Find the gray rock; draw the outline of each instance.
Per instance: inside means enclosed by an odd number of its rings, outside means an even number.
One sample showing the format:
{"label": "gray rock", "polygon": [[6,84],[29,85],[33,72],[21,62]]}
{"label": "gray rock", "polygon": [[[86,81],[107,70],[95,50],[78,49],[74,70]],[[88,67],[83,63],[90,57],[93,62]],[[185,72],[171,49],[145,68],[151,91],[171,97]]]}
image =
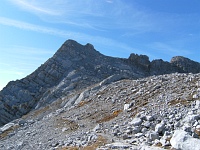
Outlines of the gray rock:
{"label": "gray rock", "polygon": [[160,133],[164,133],[165,131],[165,124],[163,122],[158,124],[155,126],[155,132]]}
{"label": "gray rock", "polygon": [[141,150],[164,150],[164,149],[159,147],[153,146],[142,146]]}
{"label": "gray rock", "polygon": [[132,128],[132,132],[135,134],[139,133],[141,130],[141,128],[137,126],[136,126]]}
{"label": "gray rock", "polygon": [[116,129],[118,130],[114,130],[113,134],[114,136],[118,136],[120,134],[120,130]]}
{"label": "gray rock", "polygon": [[98,123],[93,130],[95,132],[99,131],[100,129],[100,125]]}
{"label": "gray rock", "polygon": [[154,119],[154,117],[152,116],[146,116],[146,119],[149,121],[153,121]]}
{"label": "gray rock", "polygon": [[183,122],[191,124],[194,124],[196,122],[194,121],[198,121],[200,118],[200,114],[193,114],[195,115],[191,114],[193,115],[187,115],[183,120]]}
{"label": "gray rock", "polygon": [[165,136],[165,135],[161,137],[160,142],[161,143],[163,147],[168,146],[170,146],[171,145],[169,139],[171,139],[171,136]]}
{"label": "gray rock", "polygon": [[126,134],[131,134],[133,132],[132,129],[128,129],[124,131]]}
{"label": "gray rock", "polygon": [[142,120],[139,118],[135,118],[129,123],[134,126],[138,126],[142,124]]}
{"label": "gray rock", "polygon": [[142,128],[141,132],[145,134],[148,130],[147,128]]}
{"label": "gray rock", "polygon": [[150,141],[154,141],[155,139],[159,139],[159,136],[157,132],[150,132],[148,135],[148,137]]}
{"label": "gray rock", "polygon": [[150,128],[151,124],[149,121],[144,122],[143,124],[146,128]]}
{"label": "gray rock", "polygon": [[184,126],[182,128],[183,131],[190,133],[192,132],[192,127],[188,124],[184,124]]}
{"label": "gray rock", "polygon": [[125,140],[132,138],[130,137],[126,134],[122,136],[122,139]]}
{"label": "gray rock", "polygon": [[18,124],[21,126],[23,126],[26,122],[27,124],[26,120],[21,119],[21,121],[20,119]]}
{"label": "gray rock", "polygon": [[112,149],[126,149],[131,147],[132,146],[126,143],[116,142],[114,143],[108,144],[107,146]]}
{"label": "gray rock", "polygon": [[136,138],[139,138],[145,135],[142,133],[138,133],[134,135]]}
{"label": "gray rock", "polygon": [[174,125],[176,128],[180,127],[181,123],[179,121],[174,124]]}

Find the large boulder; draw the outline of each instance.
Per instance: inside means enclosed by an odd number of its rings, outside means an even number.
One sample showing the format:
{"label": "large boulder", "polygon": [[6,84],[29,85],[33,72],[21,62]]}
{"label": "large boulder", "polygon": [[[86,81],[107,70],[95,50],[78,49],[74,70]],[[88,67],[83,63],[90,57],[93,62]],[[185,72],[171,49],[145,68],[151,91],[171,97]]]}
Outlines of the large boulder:
{"label": "large boulder", "polygon": [[199,150],[200,148],[200,139],[193,138],[192,136],[191,136],[186,132],[182,130],[175,130],[175,131],[170,141],[171,144],[173,148],[180,150]]}
{"label": "large boulder", "polygon": [[142,124],[142,120],[139,118],[134,118],[130,123],[131,125],[136,126],[140,126]]}

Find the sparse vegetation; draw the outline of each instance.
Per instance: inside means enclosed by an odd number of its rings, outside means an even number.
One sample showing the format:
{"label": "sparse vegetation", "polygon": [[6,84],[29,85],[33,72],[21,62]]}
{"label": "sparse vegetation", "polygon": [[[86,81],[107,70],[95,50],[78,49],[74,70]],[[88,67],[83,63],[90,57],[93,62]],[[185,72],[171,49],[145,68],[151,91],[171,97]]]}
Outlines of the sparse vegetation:
{"label": "sparse vegetation", "polygon": [[14,126],[13,126],[6,130],[0,134],[0,140],[1,140],[7,137],[10,133],[14,132],[17,128],[20,128],[18,127],[20,126],[16,125]]}
{"label": "sparse vegetation", "polygon": [[118,116],[122,111],[123,110],[117,110],[115,111],[111,114],[103,117],[102,119],[96,121],[98,122],[96,123],[100,123],[109,121]]}
{"label": "sparse vegetation", "polygon": [[186,105],[190,103],[186,100],[182,100],[174,99],[176,100],[171,100],[168,104],[169,106],[173,106],[177,104]]}
{"label": "sparse vegetation", "polygon": [[75,131],[79,128],[79,125],[73,120],[69,120],[65,118],[61,117],[57,117],[54,122],[55,123],[55,127],[60,128],[66,128],[66,132],[70,132]]}
{"label": "sparse vegetation", "polygon": [[84,106],[84,105],[89,103],[90,101],[91,103],[91,100],[87,101],[83,101],[85,100],[81,101],[78,105],[78,107],[80,107]]}

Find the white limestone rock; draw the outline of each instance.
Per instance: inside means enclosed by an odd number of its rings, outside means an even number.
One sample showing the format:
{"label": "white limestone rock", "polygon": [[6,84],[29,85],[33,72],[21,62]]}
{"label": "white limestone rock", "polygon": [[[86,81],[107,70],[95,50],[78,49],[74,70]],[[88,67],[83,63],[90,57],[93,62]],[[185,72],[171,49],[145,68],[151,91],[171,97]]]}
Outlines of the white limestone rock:
{"label": "white limestone rock", "polygon": [[139,150],[166,150],[164,149],[159,147],[153,146],[141,146],[143,147]]}
{"label": "white limestone rock", "polygon": [[124,111],[126,111],[130,108],[130,104],[124,104]]}
{"label": "white limestone rock", "polygon": [[126,149],[131,147],[131,145],[126,143],[118,142],[114,142],[116,143],[107,144],[108,147],[112,149]]}
{"label": "white limestone rock", "polygon": [[171,144],[173,148],[184,150],[199,150],[200,148],[200,140],[192,137],[186,132],[182,130],[175,130],[173,135],[170,141]]}
{"label": "white limestone rock", "polygon": [[199,97],[199,95],[198,94],[194,94],[193,97],[193,99],[198,99]]}
{"label": "white limestone rock", "polygon": [[148,121],[153,121],[154,120],[153,116],[151,116],[147,115],[146,118]]}
{"label": "white limestone rock", "polygon": [[194,114],[190,115],[187,115],[183,120],[184,124],[185,123],[193,124],[194,122],[199,120],[200,118],[200,114]]}
{"label": "white limestone rock", "polygon": [[198,109],[200,108],[200,100],[197,100],[196,103],[195,108]]}

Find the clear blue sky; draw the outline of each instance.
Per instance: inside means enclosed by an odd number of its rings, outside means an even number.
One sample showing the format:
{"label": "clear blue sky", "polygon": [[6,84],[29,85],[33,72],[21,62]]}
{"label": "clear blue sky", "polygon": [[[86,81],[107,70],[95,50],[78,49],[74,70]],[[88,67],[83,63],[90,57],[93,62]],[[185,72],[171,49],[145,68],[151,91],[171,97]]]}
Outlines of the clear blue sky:
{"label": "clear blue sky", "polygon": [[10,81],[23,78],[32,72],[54,54],[64,41],[68,39],[73,39],[82,44],[90,43],[94,45],[95,49],[106,55],[117,57],[127,58],[130,53],[144,54],[149,56],[151,60],[160,58],[166,61],[170,61],[171,57],[179,55],[184,56],[199,62],[200,60],[200,0],[111,0],[1,0],[0,11],[0,90]]}

